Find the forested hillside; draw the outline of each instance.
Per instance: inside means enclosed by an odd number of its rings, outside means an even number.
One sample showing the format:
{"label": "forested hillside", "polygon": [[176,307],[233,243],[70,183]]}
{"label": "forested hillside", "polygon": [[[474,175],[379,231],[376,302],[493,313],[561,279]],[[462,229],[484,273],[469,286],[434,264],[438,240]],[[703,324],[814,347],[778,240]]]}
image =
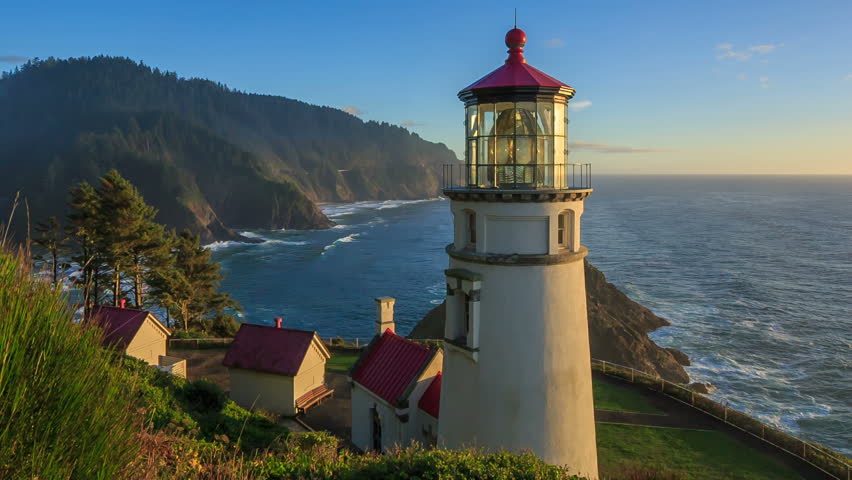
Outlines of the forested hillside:
{"label": "forested hillside", "polygon": [[438,194],[440,165],[455,161],[455,155],[445,145],[428,142],[403,128],[383,123],[366,122],[337,109],[315,106],[282,97],[241,93],[205,79],[187,79],[123,58],[97,57],[74,59],[33,61],[0,79],[0,206],[6,212],[16,190],[28,199],[32,217],[63,216],[69,187],[85,180],[91,182],[113,167],[135,184],[147,200],[160,211],[157,220],[177,229],[188,228],[207,240],[237,237],[234,228],[322,228],[332,225],[314,202],[425,198]]}

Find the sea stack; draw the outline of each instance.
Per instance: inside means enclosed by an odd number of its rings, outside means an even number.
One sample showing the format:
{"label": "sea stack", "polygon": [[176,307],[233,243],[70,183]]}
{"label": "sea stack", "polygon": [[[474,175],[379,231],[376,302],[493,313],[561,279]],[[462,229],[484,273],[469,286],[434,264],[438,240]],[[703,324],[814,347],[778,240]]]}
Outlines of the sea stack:
{"label": "sea stack", "polygon": [[523,53],[527,35],[516,27],[506,34],[509,57],[502,66],[457,94],[466,106],[466,163],[446,166],[443,193],[449,198],[454,221],[454,240],[446,249],[448,256],[445,336],[438,441],[449,449],[473,446],[488,450],[531,451],[549,463],[566,466],[573,472],[592,479],[598,477],[584,266],[587,249],[580,243],[580,222],[585,199],[591,192],[590,165],[567,163],[567,105],[575,90],[527,64]]}

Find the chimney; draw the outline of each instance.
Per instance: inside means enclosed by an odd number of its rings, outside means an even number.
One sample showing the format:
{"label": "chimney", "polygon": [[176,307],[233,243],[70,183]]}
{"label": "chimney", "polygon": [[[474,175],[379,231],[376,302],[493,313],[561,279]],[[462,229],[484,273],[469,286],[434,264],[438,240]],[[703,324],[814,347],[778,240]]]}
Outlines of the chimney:
{"label": "chimney", "polygon": [[283,319],[280,317],[276,317],[275,320],[276,328],[282,328],[282,323]]}
{"label": "chimney", "polygon": [[120,299],[120,308],[125,309],[126,307],[126,299]]}
{"label": "chimney", "polygon": [[391,332],[395,332],[394,313],[394,307],[395,299],[391,297],[379,297],[375,299],[376,305],[376,324],[377,334],[382,335],[384,331],[389,329]]}

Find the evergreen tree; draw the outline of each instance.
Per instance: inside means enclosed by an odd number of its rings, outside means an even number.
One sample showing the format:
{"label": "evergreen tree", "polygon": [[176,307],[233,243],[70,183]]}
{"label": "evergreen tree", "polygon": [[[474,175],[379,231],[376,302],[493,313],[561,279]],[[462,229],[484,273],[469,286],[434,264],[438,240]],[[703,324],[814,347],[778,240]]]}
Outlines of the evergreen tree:
{"label": "evergreen tree", "polygon": [[163,231],[154,224],[153,220],[157,212],[154,208],[147,204],[134,186],[120,175],[118,171],[113,169],[101,178],[98,193],[100,204],[97,223],[98,227],[97,248],[102,253],[109,268],[110,282],[113,295],[113,305],[118,306],[123,295],[122,282],[122,274],[130,272],[134,281],[134,288],[137,306],[141,306],[142,294],[142,267],[146,252],[160,248],[162,236],[157,240],[157,233]]}
{"label": "evergreen tree", "polygon": [[75,242],[78,248],[77,254],[71,259],[78,264],[81,271],[81,279],[85,312],[88,313],[91,304],[99,304],[98,278],[100,270],[101,261],[97,251],[97,238],[99,231],[97,223],[99,207],[99,199],[98,192],[88,182],[84,182],[71,189],[67,233]]}
{"label": "evergreen tree", "polygon": [[164,269],[160,275],[151,279],[152,295],[157,297],[161,304],[172,312],[177,321],[181,322],[185,330],[195,329],[220,335],[233,335],[237,325],[229,311],[240,310],[238,303],[227,294],[217,290],[222,278],[219,265],[211,260],[210,250],[201,247],[199,237],[185,230],[178,235],[173,235],[171,268]]}
{"label": "evergreen tree", "polygon": [[55,216],[51,216],[46,223],[40,222],[35,226],[36,236],[34,243],[46,250],[46,254],[47,258],[50,262],[52,270],[52,284],[55,286],[58,280],[58,275],[59,265],[58,261],[59,257],[64,251],[68,238]]}

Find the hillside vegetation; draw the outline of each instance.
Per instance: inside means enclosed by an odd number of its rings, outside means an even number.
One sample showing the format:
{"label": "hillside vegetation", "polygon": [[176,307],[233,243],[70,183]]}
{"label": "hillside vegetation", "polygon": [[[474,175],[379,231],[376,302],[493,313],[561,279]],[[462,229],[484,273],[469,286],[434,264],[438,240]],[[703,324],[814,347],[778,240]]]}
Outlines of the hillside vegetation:
{"label": "hillside vegetation", "polygon": [[442,144],[431,143],[399,126],[362,120],[338,109],[316,106],[281,97],[243,93],[205,79],[185,79],[125,58],[96,57],[60,60],[33,61],[0,78],[0,166],[6,174],[0,180],[0,209],[12,199],[3,196],[22,190],[35,217],[62,216],[68,188],[82,181],[92,182],[112,168],[121,171],[159,211],[158,221],[178,230],[188,228],[204,240],[238,238],[234,228],[322,228],[332,225],[314,202],[420,198],[438,195],[440,164],[455,162],[456,156]]}
{"label": "hillside vegetation", "polygon": [[73,322],[73,315],[61,291],[32,275],[22,257],[0,250],[0,396],[0,479],[41,479],[280,479],[313,478],[352,479],[439,478],[454,479],[481,478],[570,479],[563,469],[545,464],[531,454],[483,454],[470,450],[450,451],[407,448],[380,456],[351,454],[339,449],[338,440],[324,433],[290,434],[270,416],[249,412],[233,404],[218,387],[205,381],[187,382],[100,347],[100,331]]}

